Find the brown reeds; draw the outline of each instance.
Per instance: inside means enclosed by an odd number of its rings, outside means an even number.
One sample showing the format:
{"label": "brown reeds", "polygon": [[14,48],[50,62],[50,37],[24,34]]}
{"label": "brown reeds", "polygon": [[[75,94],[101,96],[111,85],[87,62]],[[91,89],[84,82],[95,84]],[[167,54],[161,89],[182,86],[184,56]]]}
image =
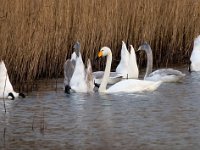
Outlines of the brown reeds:
{"label": "brown reeds", "polygon": [[[1,0],[0,13],[0,59],[4,59],[9,72],[9,75],[12,81],[30,81],[37,78],[46,77],[58,77],[63,75],[63,65],[66,55],[70,57],[72,50],[72,46],[77,39],[81,44],[83,59],[91,58],[95,70],[99,65],[94,60],[96,54],[100,47],[107,45],[112,48],[114,60],[120,60],[120,55],[121,41],[123,40],[129,44],[133,44],[136,49],[144,41],[148,41],[152,47],[154,56],[154,62],[156,66],[181,63],[182,65],[188,61],[192,48],[193,40],[200,32],[200,0]],[[146,61],[144,55],[138,55],[139,65]],[[118,61],[114,61],[114,67]]]}

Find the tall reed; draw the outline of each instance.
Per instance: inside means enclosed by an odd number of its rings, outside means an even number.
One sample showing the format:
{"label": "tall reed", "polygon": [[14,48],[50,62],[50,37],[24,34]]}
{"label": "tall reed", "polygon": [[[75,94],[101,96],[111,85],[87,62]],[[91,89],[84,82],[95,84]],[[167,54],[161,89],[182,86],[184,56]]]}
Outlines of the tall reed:
{"label": "tall reed", "polygon": [[[200,2],[197,0],[110,0],[29,0],[1,0],[0,13],[0,59],[4,60],[8,69],[11,80],[19,82],[26,81],[31,81],[38,78],[43,78],[62,77],[63,71],[63,65],[66,56],[70,57],[72,50],[72,46],[76,40],[80,41],[82,50],[81,50],[84,60],[90,58],[93,63],[93,69],[102,69],[102,65],[95,61],[96,54],[100,47],[107,45],[112,48],[114,60],[113,69],[120,58],[121,41],[123,40],[129,44],[133,44],[136,50],[143,41],[148,41],[151,45],[153,50],[155,67],[166,66],[170,64],[182,64],[187,63],[193,46],[193,40],[200,32]],[[139,65],[143,65],[146,61],[143,54],[138,54]]]}

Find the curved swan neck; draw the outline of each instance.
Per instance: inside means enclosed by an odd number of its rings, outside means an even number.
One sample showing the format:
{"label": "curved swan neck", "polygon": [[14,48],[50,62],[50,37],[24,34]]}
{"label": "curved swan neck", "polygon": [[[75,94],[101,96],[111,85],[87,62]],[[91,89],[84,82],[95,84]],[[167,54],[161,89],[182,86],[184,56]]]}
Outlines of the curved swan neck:
{"label": "curved swan neck", "polygon": [[144,78],[148,77],[148,75],[152,72],[153,62],[153,57],[151,47],[149,50],[145,50],[145,51],[147,55],[147,64],[146,73],[144,77]]}
{"label": "curved swan neck", "polygon": [[110,74],[111,65],[112,59],[112,53],[110,52],[107,56],[106,66],[105,69],[102,81],[99,88],[99,92],[105,92],[106,90],[106,88]]}

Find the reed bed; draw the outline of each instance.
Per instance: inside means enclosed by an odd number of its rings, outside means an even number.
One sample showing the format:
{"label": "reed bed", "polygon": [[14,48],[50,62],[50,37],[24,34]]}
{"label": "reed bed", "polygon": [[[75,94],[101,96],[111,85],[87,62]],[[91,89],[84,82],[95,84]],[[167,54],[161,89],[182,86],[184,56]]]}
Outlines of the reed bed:
{"label": "reed bed", "polygon": [[[65,59],[70,57],[73,44],[78,40],[81,44],[81,50],[84,61],[90,57],[94,70],[103,68],[105,66],[94,60],[100,47],[107,45],[112,49],[114,58],[113,69],[120,60],[121,41],[123,40],[128,44],[132,44],[136,50],[143,41],[149,42],[153,50],[154,58],[154,64],[156,67],[165,66],[173,64],[184,64],[188,62],[192,49],[194,39],[200,32],[200,0],[110,0],[22,0],[1,0],[0,13],[0,59],[4,60],[8,69],[10,78],[12,82],[17,82],[32,81],[39,78],[55,78],[63,76],[63,66]],[[140,66],[145,65],[146,59],[144,54],[138,54],[138,62]]]}

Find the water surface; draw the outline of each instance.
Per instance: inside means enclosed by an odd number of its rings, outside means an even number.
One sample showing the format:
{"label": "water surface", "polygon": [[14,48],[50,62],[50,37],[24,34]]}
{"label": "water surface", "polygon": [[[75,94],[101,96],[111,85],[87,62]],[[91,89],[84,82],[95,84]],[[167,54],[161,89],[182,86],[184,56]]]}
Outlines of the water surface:
{"label": "water surface", "polygon": [[[182,150],[187,149],[199,149],[200,145],[200,73],[187,74],[185,80],[181,83],[166,83],[160,86],[157,91],[134,94],[111,94],[107,95],[98,93],[88,94],[73,93],[69,95],[64,94],[62,87],[62,78],[56,86],[55,80],[48,81],[40,81],[38,84],[38,89],[29,93],[26,99],[17,99],[14,101],[6,100],[7,113],[4,113],[3,100],[0,101],[0,149],[18,149],[22,150],[33,149],[102,149],[108,150],[111,149],[117,150],[126,149],[146,149],[150,150],[178,149]],[[186,68],[181,69],[186,73]]]}

